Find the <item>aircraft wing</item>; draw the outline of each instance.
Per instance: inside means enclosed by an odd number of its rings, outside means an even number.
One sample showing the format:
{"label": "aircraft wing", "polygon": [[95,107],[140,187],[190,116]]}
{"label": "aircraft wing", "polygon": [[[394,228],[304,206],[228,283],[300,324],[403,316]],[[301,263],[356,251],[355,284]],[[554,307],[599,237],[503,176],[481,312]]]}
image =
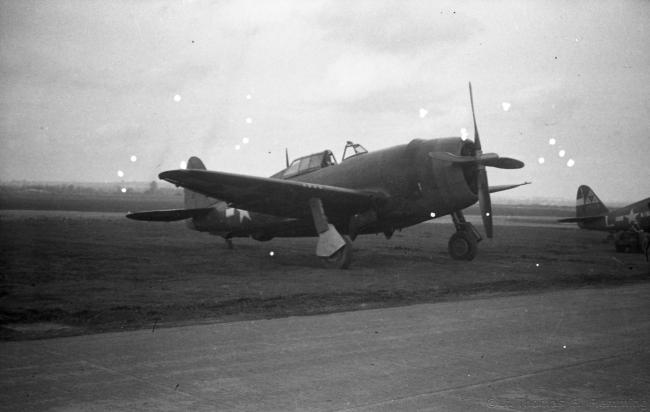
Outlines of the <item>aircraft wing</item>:
{"label": "aircraft wing", "polygon": [[318,198],[322,200],[325,211],[328,216],[347,216],[367,210],[385,197],[380,193],[363,191],[332,186],[289,180],[259,177],[212,171],[191,169],[166,171],[159,174],[159,178],[207,196],[227,201],[230,206],[249,211],[291,218],[304,218],[312,216],[309,204],[309,198]]}
{"label": "aircraft wing", "polygon": [[489,188],[489,192],[492,193],[511,189],[524,185],[530,184],[532,182],[525,182],[520,184],[500,185],[490,186]]}

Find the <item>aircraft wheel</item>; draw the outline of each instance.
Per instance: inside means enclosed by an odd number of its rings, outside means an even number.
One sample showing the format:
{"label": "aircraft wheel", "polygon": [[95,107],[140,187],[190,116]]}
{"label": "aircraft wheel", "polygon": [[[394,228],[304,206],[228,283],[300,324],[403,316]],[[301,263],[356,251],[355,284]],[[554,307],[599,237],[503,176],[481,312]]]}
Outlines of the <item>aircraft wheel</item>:
{"label": "aircraft wheel", "polygon": [[473,260],[477,253],[477,240],[472,234],[465,231],[456,231],[449,240],[448,247],[449,253],[452,258],[456,260],[465,260],[469,261]]}
{"label": "aircraft wheel", "polygon": [[347,244],[340,249],[331,256],[326,258],[320,258],[326,268],[337,269],[347,269],[351,263],[352,257],[352,242],[349,236],[343,234],[343,238]]}

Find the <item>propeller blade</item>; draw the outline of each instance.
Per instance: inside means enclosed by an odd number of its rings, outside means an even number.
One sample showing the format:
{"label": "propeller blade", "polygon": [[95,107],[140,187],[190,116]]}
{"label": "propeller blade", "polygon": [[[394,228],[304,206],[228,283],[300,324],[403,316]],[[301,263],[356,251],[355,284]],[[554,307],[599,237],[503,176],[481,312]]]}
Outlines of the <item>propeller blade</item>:
{"label": "propeller blade", "polygon": [[431,152],[427,155],[435,160],[446,161],[457,164],[472,163],[476,163],[479,161],[475,157],[471,156],[463,156],[457,155],[447,152]]}
{"label": "propeller blade", "polygon": [[476,155],[477,160],[478,164],[480,164],[486,166],[492,166],[497,163],[499,159],[499,155],[495,153],[481,153]]}
{"label": "propeller blade", "polygon": [[474,106],[472,88],[471,82],[469,82],[469,87],[470,101],[472,112],[473,122],[475,135],[474,133],[474,141],[476,149],[476,150],[480,152],[482,150],[477,125]]}
{"label": "propeller blade", "polygon": [[493,166],[502,169],[519,169],[524,167],[524,162],[520,161],[516,159],[505,157],[500,157],[497,162],[497,164]]}
{"label": "propeller blade", "polygon": [[524,167],[524,163],[516,159],[505,157],[500,157],[494,153],[487,153],[481,155],[480,161],[482,165],[504,169],[516,169]]}
{"label": "propeller blade", "polygon": [[478,181],[478,185],[479,205],[484,228],[488,238],[493,238],[493,231],[492,212],[490,195],[486,172],[484,167],[479,167],[479,172],[477,177]]}
{"label": "propeller blade", "polygon": [[463,164],[474,163],[474,164],[505,169],[516,169],[524,167],[524,163],[516,159],[505,157],[500,157],[495,153],[489,153],[481,154],[480,157],[456,155],[448,152],[429,152],[429,157],[435,160],[450,162],[454,164]]}

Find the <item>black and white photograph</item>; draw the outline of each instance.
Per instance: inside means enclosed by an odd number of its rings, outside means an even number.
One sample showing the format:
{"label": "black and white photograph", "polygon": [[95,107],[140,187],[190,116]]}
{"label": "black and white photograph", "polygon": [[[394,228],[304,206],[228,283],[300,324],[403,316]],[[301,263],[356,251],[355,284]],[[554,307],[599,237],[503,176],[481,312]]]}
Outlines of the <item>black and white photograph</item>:
{"label": "black and white photograph", "polygon": [[650,2],[643,0],[441,0],[110,0],[0,0],[0,410],[18,411],[650,411]]}

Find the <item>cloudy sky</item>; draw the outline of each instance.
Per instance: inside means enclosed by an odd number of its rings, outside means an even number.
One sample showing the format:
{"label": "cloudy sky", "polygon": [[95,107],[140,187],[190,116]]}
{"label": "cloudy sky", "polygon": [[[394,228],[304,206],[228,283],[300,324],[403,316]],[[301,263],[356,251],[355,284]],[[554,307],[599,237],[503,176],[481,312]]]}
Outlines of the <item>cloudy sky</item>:
{"label": "cloudy sky", "polygon": [[293,158],[330,147],[339,159],[346,139],[361,143],[371,151],[421,138],[460,136],[463,127],[473,134],[467,84],[472,81],[483,149],[523,160],[527,167],[517,171],[488,170],[491,184],[530,181],[534,184],[498,196],[515,198],[546,197],[574,199],[578,184],[589,183],[604,201],[635,200],[650,195],[650,1],[303,1],[0,1],[0,180],[73,181],[151,181],[162,171],[176,168],[191,155],[199,155],[210,169],[267,176],[284,167],[284,147]]}

